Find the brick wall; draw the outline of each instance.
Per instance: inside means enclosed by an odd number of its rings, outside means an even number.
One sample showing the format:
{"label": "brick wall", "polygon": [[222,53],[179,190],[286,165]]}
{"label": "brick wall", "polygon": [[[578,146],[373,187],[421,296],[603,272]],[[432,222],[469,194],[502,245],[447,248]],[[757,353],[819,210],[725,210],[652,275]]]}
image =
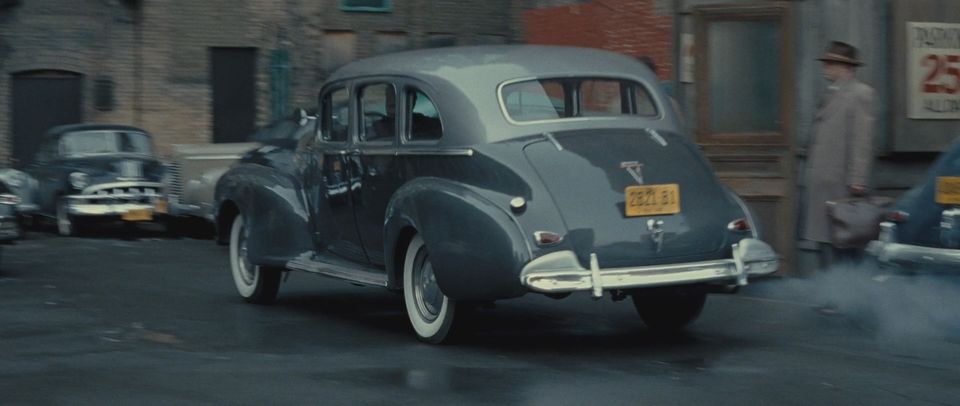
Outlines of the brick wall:
{"label": "brick wall", "polygon": [[[85,121],[137,125],[153,133],[159,152],[166,154],[174,143],[202,143],[212,141],[212,101],[209,56],[210,47],[251,47],[257,49],[257,125],[267,124],[270,118],[269,51],[279,48],[289,49],[291,68],[289,72],[289,107],[314,108],[320,84],[342,62],[328,56],[344,46],[337,38],[353,38],[348,54],[355,59],[383,52],[428,46],[438,35],[455,44],[502,43],[521,43],[523,32],[520,0],[424,0],[392,1],[393,9],[384,13],[340,11],[340,0],[188,0],[142,1],[132,9],[125,0],[30,0],[0,10],[0,163],[9,164],[12,147],[10,78],[17,72],[48,69],[74,72],[83,75],[83,112]],[[110,112],[95,109],[94,84],[97,77],[109,77],[113,82],[114,107]]]}
{"label": "brick wall", "polygon": [[594,0],[585,3],[528,10],[524,12],[524,26],[528,43],[537,44],[566,45],[599,48],[636,56],[650,56],[655,62],[659,79],[670,80],[673,70],[673,16],[663,6],[664,2],[657,0]]}

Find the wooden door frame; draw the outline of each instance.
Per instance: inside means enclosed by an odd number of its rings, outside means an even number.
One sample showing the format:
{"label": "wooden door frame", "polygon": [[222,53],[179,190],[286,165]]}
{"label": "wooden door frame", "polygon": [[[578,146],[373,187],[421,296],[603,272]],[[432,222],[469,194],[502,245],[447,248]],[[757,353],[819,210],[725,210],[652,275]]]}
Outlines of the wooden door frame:
{"label": "wooden door frame", "polygon": [[[795,90],[795,59],[790,47],[794,42],[794,22],[791,3],[779,2],[744,4],[723,4],[694,7],[695,32],[694,51],[696,64],[694,70],[697,118],[696,139],[699,144],[744,144],[765,145],[769,144],[793,146]],[[780,75],[782,79],[780,85],[780,114],[781,130],[778,134],[774,132],[760,133],[712,133],[710,125],[710,101],[709,70],[710,64],[708,48],[709,38],[709,23],[721,21],[781,21],[781,31]]]}

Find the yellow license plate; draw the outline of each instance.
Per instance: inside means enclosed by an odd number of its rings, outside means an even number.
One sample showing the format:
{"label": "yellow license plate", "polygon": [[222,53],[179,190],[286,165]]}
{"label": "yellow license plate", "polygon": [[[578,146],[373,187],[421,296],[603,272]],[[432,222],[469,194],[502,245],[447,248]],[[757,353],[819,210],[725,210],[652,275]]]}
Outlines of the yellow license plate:
{"label": "yellow license plate", "polygon": [[942,204],[960,204],[960,176],[952,176],[950,177],[938,177],[937,179],[936,202]]}
{"label": "yellow license plate", "polygon": [[168,212],[168,202],[164,199],[160,199],[156,201],[155,208],[155,212],[157,213],[164,214]]}
{"label": "yellow license plate", "polygon": [[625,189],[625,213],[627,217],[659,215],[680,213],[681,209],[680,204],[679,184],[663,184],[661,185],[651,185],[629,186]]}
{"label": "yellow license plate", "polygon": [[153,214],[151,210],[147,209],[134,209],[136,210],[131,210],[121,215],[122,221],[151,221],[153,218]]}

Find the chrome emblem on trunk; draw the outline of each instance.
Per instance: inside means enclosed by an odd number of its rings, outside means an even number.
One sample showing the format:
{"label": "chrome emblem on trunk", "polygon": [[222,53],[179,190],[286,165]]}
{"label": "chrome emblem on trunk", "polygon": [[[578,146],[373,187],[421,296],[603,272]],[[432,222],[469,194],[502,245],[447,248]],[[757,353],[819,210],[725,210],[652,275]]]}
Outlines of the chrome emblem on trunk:
{"label": "chrome emblem on trunk", "polygon": [[636,161],[627,161],[625,162],[621,162],[620,166],[624,169],[635,179],[637,183],[642,185],[644,184],[642,172],[643,164]]}
{"label": "chrome emblem on trunk", "polygon": [[647,228],[650,233],[650,237],[655,245],[657,253],[661,252],[663,240],[663,221],[659,220],[649,219],[647,222]]}

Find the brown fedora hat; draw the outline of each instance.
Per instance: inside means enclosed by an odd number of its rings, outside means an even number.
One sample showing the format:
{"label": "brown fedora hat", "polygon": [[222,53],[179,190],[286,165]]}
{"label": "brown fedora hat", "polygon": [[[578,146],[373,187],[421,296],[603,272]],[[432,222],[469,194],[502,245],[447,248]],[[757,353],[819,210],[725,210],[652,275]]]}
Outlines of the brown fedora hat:
{"label": "brown fedora hat", "polygon": [[857,49],[851,45],[838,41],[833,41],[827,48],[825,53],[818,59],[819,61],[840,63],[847,64],[854,66],[861,66],[862,62],[857,59]]}

